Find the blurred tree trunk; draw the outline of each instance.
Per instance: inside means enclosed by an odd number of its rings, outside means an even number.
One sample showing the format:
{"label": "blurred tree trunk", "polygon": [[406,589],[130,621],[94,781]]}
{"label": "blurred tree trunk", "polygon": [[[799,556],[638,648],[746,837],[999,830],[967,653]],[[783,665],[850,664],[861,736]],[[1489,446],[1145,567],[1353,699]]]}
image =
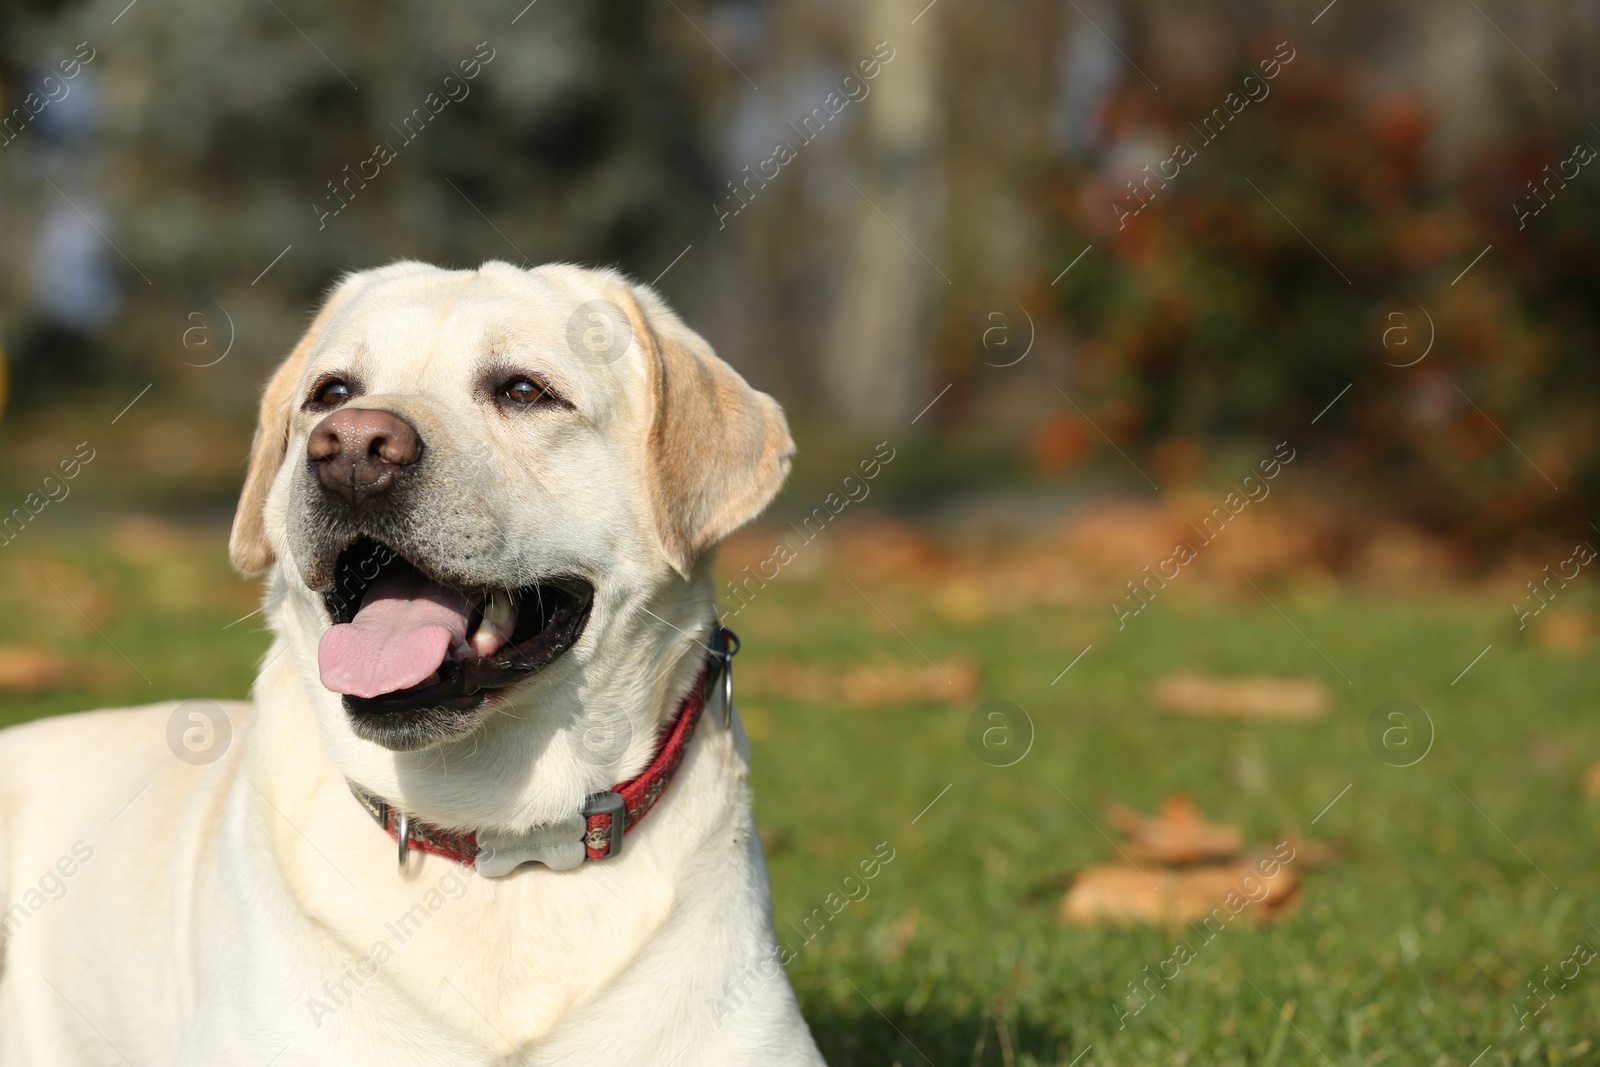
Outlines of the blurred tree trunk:
{"label": "blurred tree trunk", "polygon": [[937,266],[935,183],[936,6],[923,12],[928,0],[867,0],[862,56],[884,41],[895,51],[874,84],[856,189],[845,193],[859,200],[839,294],[839,304],[824,365],[823,398],[830,412],[863,430],[908,423],[921,405],[930,330],[929,296],[950,283]]}

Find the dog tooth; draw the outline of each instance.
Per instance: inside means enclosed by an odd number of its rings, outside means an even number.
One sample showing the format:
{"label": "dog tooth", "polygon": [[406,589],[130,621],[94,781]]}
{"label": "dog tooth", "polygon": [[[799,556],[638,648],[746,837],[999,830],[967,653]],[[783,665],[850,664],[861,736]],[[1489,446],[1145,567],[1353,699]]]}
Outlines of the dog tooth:
{"label": "dog tooth", "polygon": [[484,622],[489,623],[502,630],[508,629],[514,616],[514,608],[509,591],[497,590],[492,592],[484,607]]}
{"label": "dog tooth", "polygon": [[484,650],[491,647],[497,639],[497,634],[493,626],[486,617],[472,636],[469,642],[476,656],[487,654]]}
{"label": "dog tooth", "polygon": [[483,608],[483,617],[477,630],[472,636],[470,643],[476,655],[487,655],[499,649],[509,637],[514,620],[514,609],[509,594],[501,589],[490,594]]}

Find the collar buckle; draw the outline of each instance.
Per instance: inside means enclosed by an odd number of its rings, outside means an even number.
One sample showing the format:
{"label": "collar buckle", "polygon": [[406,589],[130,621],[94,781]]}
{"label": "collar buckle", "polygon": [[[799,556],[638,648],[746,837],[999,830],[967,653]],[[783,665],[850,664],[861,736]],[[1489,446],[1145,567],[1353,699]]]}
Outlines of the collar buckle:
{"label": "collar buckle", "polygon": [[[397,841],[398,849],[397,859],[400,872],[405,873],[411,844],[412,830],[410,815],[403,809],[389,805],[387,801],[375,798],[375,810],[369,805],[369,810],[374,814],[380,826],[386,830],[390,830],[390,817],[392,813],[395,817],[395,825],[393,831]],[[367,803],[358,792],[357,797]],[[354,783],[350,783],[352,790],[356,789]]]}
{"label": "collar buckle", "polygon": [[412,829],[410,813],[402,809],[396,809],[397,823],[395,828],[398,850],[398,865],[402,875],[405,871],[411,845]]}
{"label": "collar buckle", "polygon": [[624,798],[618,793],[610,790],[590,795],[586,800],[582,809],[582,814],[586,822],[595,816],[610,815],[609,826],[603,831],[598,826],[587,829],[584,840],[585,846],[598,850],[603,842],[607,850],[596,859],[613,859],[621,853],[625,834],[626,808]]}
{"label": "collar buckle", "polygon": [[725,729],[731,729],[733,708],[733,657],[740,651],[741,643],[736,633],[718,623],[712,635],[713,645],[710,656],[714,664],[712,678],[708,679],[708,690],[714,685],[720,685],[722,708],[722,721]]}

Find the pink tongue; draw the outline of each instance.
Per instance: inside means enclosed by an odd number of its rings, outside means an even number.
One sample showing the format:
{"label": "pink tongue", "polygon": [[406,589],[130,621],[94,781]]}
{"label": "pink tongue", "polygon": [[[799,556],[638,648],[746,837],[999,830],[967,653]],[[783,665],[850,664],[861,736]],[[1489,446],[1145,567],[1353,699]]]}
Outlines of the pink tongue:
{"label": "pink tongue", "polygon": [[465,639],[469,605],[455,592],[416,573],[386,575],[373,583],[352,622],[333,626],[321,637],[318,660],[322,684],[332,692],[368,698],[409,688],[427,680]]}

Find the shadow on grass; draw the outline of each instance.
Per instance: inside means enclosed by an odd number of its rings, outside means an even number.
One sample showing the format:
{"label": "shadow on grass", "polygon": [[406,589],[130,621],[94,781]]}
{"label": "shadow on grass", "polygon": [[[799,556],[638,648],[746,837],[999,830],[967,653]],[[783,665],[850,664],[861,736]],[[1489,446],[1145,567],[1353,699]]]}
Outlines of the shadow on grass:
{"label": "shadow on grass", "polygon": [[1050,1028],[1023,1019],[1009,1018],[1000,1026],[994,1015],[911,1015],[893,1010],[884,1015],[862,1001],[860,1013],[833,1006],[805,1006],[804,1013],[817,1043],[830,1067],[875,1067],[931,1065],[946,1067],[1037,1063],[1065,1067],[1083,1050]]}

